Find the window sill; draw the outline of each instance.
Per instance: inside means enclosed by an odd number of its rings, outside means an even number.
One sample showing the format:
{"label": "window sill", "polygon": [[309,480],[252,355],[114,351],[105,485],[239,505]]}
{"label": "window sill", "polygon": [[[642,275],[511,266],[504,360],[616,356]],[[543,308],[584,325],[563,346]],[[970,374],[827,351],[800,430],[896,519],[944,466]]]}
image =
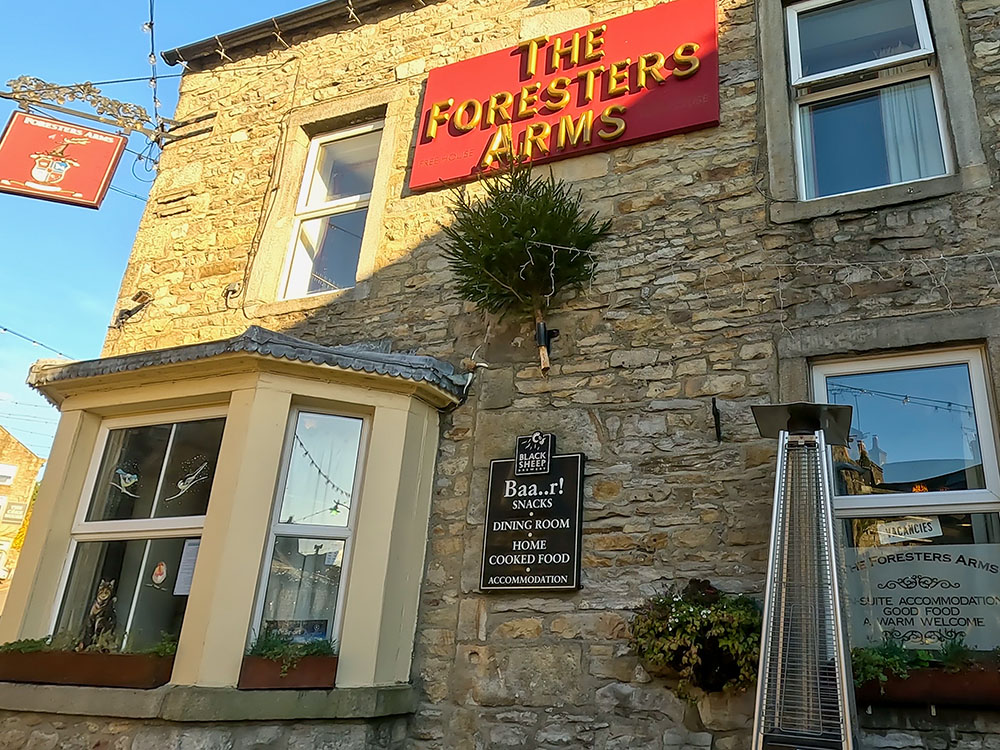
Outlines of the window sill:
{"label": "window sill", "polygon": [[897,185],[849,194],[833,196],[806,201],[774,201],[770,207],[770,218],[773,222],[781,224],[812,219],[852,211],[869,210],[936,197],[964,190],[986,187],[992,183],[988,168],[983,164],[963,168],[959,173],[921,181]]}
{"label": "window sill", "polygon": [[369,294],[369,283],[366,279],[358,282],[356,286],[351,288],[296,298],[267,302],[250,300],[246,303],[245,310],[248,316],[256,318],[268,317],[313,310],[342,301],[349,303],[367,298]]}
{"label": "window sill", "polygon": [[330,690],[273,690],[241,691],[236,689],[173,685],[147,690],[10,683],[0,683],[0,710],[39,713],[51,713],[121,718],[156,719],[178,722],[205,722],[374,718],[411,713],[416,710],[417,698],[415,690],[408,684],[375,687],[337,688]]}

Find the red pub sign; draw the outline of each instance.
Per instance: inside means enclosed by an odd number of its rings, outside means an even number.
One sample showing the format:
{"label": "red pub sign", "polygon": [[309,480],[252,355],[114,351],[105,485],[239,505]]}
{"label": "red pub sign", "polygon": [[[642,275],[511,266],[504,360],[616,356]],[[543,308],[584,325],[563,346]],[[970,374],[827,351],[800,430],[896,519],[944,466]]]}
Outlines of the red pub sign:
{"label": "red pub sign", "polygon": [[103,199],[126,143],[126,137],[23,112],[15,112],[0,138],[0,191],[97,208]]}
{"label": "red pub sign", "polygon": [[641,11],[558,34],[524,41],[516,46],[432,70],[428,77],[410,183],[411,190],[472,179],[512,156],[541,163],[715,125],[719,122],[718,54],[716,0],[676,0]]}

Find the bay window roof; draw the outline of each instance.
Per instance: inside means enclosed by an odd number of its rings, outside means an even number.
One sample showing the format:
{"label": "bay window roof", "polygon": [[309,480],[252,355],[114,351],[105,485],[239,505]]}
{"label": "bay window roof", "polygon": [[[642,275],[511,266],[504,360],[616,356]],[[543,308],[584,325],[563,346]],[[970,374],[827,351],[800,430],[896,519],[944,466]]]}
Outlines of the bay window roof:
{"label": "bay window roof", "polygon": [[325,346],[252,325],[243,333],[227,339],[81,361],[41,360],[32,365],[27,382],[58,406],[71,382],[99,380],[154,368],[169,367],[210,360],[222,363],[248,358],[312,365],[350,376],[371,377],[386,381],[382,386],[390,390],[411,390],[428,402],[440,408],[460,401],[467,378],[447,362],[423,355],[378,351],[361,345]]}

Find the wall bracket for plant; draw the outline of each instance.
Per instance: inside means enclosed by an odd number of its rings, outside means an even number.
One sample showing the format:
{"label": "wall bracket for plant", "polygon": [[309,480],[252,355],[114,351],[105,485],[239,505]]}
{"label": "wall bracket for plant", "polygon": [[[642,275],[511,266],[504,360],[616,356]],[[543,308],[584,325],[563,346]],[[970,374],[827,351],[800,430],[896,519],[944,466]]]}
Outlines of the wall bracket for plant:
{"label": "wall bracket for plant", "polygon": [[582,194],[554,177],[533,176],[529,164],[513,165],[481,180],[483,195],[472,197],[464,188],[459,191],[452,207],[454,222],[443,230],[448,240],[444,247],[444,254],[455,277],[459,295],[486,312],[502,315],[513,313],[530,317],[534,324],[541,372],[549,371],[551,343],[559,334],[558,329],[548,329],[545,317],[557,297],[565,291],[582,288],[593,279],[596,263],[591,247],[609,233],[610,221],[600,222],[596,214],[584,212]]}

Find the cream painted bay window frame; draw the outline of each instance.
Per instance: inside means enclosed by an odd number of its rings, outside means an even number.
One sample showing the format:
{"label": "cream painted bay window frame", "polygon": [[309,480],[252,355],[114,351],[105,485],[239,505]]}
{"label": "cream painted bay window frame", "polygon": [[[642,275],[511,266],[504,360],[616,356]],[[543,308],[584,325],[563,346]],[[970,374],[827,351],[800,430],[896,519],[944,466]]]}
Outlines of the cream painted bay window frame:
{"label": "cream painted bay window frame", "polygon": [[[272,559],[276,541],[279,537],[339,540],[344,542],[340,582],[332,628],[326,639],[339,644],[350,580],[354,538],[361,501],[371,428],[371,413],[341,409],[333,410],[307,406],[296,405],[291,408],[285,434],[281,467],[276,485],[269,532],[262,560],[251,630],[248,639],[248,646],[260,634]],[[279,518],[289,471],[299,416],[304,413],[337,416],[361,420],[358,453],[356,457],[348,519],[346,526],[326,526],[298,523],[281,523]]]}
{"label": "cream painted bay window frame", "polygon": [[[1000,474],[992,406],[983,351],[976,347],[873,357],[860,357],[815,363],[812,367],[812,386],[815,401],[828,403],[827,378],[843,375],[885,372],[960,364],[968,366],[975,421],[983,464],[985,488],[981,489],[910,493],[892,493],[873,495],[833,495],[834,516],[843,518],[883,516],[933,512],[952,513],[984,513],[1000,511]],[[833,473],[831,453],[827,458]]]}
{"label": "cream painted bay window frame", "polygon": [[[374,190],[366,193],[313,203],[309,202],[310,187],[317,176],[317,165],[321,148],[327,144],[378,131],[382,136],[385,126],[384,118],[363,124],[349,127],[313,137],[310,141],[296,206],[290,241],[282,270],[280,286],[280,299],[289,300],[341,291],[349,287],[312,292],[308,291],[309,281],[314,272],[311,258],[308,266],[309,274],[302,279],[293,279],[299,272],[295,269],[300,264],[305,268],[304,261],[297,261],[297,255],[305,250],[300,249],[300,235],[305,222],[352,211],[369,208]],[[364,238],[370,225],[366,214],[365,228],[360,241],[358,265],[355,274],[355,284],[362,271],[362,257]],[[380,146],[376,151],[376,162],[373,168],[373,181],[378,172],[378,158],[381,154]],[[295,282],[298,290],[290,289]]]}
{"label": "cream painted bay window frame", "polygon": [[[176,424],[222,418],[227,418],[226,406],[216,406],[151,413],[138,416],[104,419],[100,424],[89,467],[70,532],[69,544],[57,587],[57,594],[52,603],[48,630],[53,636],[62,610],[78,548],[81,543],[196,538],[201,539],[206,515],[99,521],[86,521],[109,436],[113,430],[172,424],[171,442]],[[127,640],[135,605],[135,600],[130,604],[129,617],[121,634],[122,644]],[[158,478],[157,495],[164,478],[163,474],[170,454],[168,449],[164,456],[164,465]],[[140,573],[144,568],[149,549],[147,545],[140,568]],[[137,587],[133,600],[139,594]]]}

